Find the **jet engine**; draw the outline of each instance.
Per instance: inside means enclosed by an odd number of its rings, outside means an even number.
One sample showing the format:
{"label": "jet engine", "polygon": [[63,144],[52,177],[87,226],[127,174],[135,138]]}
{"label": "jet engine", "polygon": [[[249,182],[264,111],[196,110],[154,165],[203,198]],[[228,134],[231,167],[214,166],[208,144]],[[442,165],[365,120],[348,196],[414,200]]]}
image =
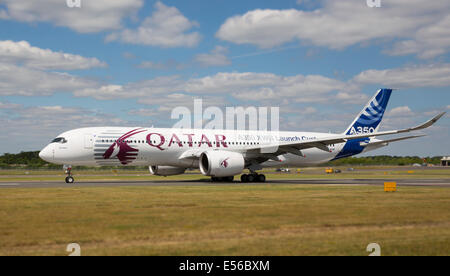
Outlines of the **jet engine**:
{"label": "jet engine", "polygon": [[203,175],[216,177],[220,177],[233,176],[241,173],[244,169],[245,165],[245,161],[243,155],[239,153],[227,151],[207,151],[202,153],[199,160],[199,166],[201,171]]}
{"label": "jet engine", "polygon": [[152,175],[163,176],[167,176],[183,174],[184,173],[186,169],[185,168],[168,166],[151,166],[150,165],[149,170]]}

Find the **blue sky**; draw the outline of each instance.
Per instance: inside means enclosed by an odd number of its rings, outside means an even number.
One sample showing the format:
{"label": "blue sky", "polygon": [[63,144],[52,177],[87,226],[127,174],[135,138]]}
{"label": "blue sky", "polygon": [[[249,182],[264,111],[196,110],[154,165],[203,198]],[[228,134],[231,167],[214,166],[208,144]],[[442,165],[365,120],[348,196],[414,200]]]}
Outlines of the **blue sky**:
{"label": "blue sky", "polygon": [[[2,125],[0,153],[40,149],[56,135],[71,128],[108,125],[170,127],[176,122],[170,119],[170,109],[182,105],[191,107],[195,98],[202,98],[206,106],[279,106],[281,113],[280,129],[285,130],[342,132],[379,87],[391,87],[400,89],[393,94],[381,130],[408,127],[422,122],[442,111],[450,111],[450,12],[450,2],[438,0],[431,3],[415,0],[381,0],[381,8],[369,8],[364,0],[332,1],[291,0],[287,1],[205,1],[81,0],[81,8],[69,8],[64,0],[43,0],[37,1],[1,0],[0,5],[0,120]],[[435,126],[427,131],[428,137],[397,143],[374,154],[411,155],[449,155],[450,120],[448,114]]]}

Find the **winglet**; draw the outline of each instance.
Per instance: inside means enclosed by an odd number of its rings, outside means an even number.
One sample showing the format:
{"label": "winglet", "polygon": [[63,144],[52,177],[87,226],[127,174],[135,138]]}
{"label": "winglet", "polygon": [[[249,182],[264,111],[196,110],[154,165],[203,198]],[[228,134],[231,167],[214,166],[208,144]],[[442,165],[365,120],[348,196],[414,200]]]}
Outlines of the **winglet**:
{"label": "winglet", "polygon": [[408,129],[408,131],[415,130],[419,130],[424,129],[429,127],[435,123],[442,117],[447,113],[445,112],[443,112],[441,113],[424,123],[418,126]]}

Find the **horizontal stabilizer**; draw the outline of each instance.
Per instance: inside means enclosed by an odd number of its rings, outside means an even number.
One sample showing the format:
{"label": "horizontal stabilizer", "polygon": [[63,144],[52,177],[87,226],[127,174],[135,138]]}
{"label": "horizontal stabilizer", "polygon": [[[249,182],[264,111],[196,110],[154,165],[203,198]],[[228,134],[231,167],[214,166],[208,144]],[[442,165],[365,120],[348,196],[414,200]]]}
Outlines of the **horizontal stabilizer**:
{"label": "horizontal stabilizer", "polygon": [[388,143],[393,142],[410,139],[422,137],[427,136],[425,135],[413,135],[415,136],[410,136],[398,138],[386,140],[373,142],[366,143],[362,142],[361,141],[360,146],[366,147],[369,146],[383,145],[387,145]]}

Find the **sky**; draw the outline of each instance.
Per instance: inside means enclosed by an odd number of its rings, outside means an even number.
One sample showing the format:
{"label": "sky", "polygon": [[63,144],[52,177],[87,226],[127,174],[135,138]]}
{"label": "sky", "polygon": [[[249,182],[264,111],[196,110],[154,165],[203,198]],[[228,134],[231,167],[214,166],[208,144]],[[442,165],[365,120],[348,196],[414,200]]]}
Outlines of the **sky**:
{"label": "sky", "polygon": [[[234,1],[204,0],[175,1],[111,0],[0,0],[0,140],[0,153],[39,150],[60,133],[75,128],[91,126],[116,126],[171,127],[178,121],[171,119],[171,111],[178,106],[192,107],[195,99],[202,99],[204,107],[216,106],[222,109],[231,106],[280,107],[280,130],[293,131],[343,132],[379,87],[395,88],[380,130],[388,130],[415,126],[443,111],[450,111],[450,2],[446,0],[423,1],[415,0],[381,0],[381,7],[369,7],[366,0],[335,1],[331,0],[256,0]],[[399,142],[369,154],[410,155],[424,156],[450,155],[450,117],[447,113],[436,125],[425,131],[426,137]]]}

